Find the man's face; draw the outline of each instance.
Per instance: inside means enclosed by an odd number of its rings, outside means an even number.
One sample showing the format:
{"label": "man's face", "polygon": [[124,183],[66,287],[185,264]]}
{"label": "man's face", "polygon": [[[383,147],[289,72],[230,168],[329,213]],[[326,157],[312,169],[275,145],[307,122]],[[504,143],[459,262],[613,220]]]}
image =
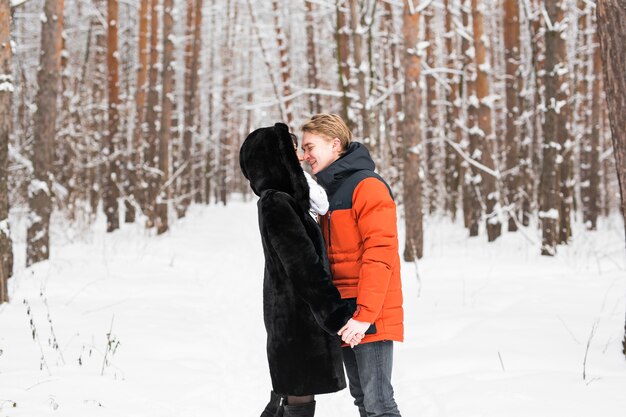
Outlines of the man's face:
{"label": "man's face", "polygon": [[326,168],[340,157],[340,143],[339,139],[335,138],[331,140],[323,136],[309,132],[304,132],[302,139],[302,149],[304,153],[303,158],[309,165],[314,175]]}

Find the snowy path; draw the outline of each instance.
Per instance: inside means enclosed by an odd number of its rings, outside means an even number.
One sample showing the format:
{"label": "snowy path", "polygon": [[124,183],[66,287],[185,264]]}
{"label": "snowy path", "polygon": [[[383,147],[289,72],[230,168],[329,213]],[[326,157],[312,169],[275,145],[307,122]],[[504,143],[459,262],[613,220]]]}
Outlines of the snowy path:
{"label": "snowy path", "polygon": [[[258,416],[269,392],[261,307],[262,254],[258,234],[255,203],[234,203],[228,207],[196,207],[164,237],[149,237],[140,225],[126,226],[115,234],[104,234],[102,224],[71,243],[71,232],[55,229],[52,260],[28,270],[20,267],[10,283],[12,303],[0,307],[0,417],[11,416],[182,416]],[[581,234],[553,260],[537,256],[538,248],[519,234],[507,234],[495,244],[465,237],[464,231],[445,222],[432,223],[426,232],[426,259],[419,263],[419,285],[413,264],[403,265],[407,342],[396,345],[394,379],[396,398],[404,417],[555,417],[622,417],[626,408],[626,361],[621,353],[626,289],[626,259],[621,225],[617,220],[596,233]],[[346,389],[340,393],[317,397],[319,417],[358,416]],[[589,335],[596,322],[586,361],[587,380],[583,382],[583,363]],[[18,265],[23,265],[23,244],[17,244]],[[107,335],[112,325],[111,346],[117,350],[107,352]],[[30,318],[37,337],[33,340]],[[60,348],[53,348],[55,336]]]}

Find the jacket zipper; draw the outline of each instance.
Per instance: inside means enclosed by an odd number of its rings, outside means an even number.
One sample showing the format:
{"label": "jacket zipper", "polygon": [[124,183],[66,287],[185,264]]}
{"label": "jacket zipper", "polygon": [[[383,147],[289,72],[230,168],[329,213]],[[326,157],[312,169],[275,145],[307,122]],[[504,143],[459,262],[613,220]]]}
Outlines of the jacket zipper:
{"label": "jacket zipper", "polygon": [[332,211],[330,211],[329,210],[327,219],[328,219],[327,223],[328,237],[328,245],[329,249],[332,245],[331,240],[331,217]]}

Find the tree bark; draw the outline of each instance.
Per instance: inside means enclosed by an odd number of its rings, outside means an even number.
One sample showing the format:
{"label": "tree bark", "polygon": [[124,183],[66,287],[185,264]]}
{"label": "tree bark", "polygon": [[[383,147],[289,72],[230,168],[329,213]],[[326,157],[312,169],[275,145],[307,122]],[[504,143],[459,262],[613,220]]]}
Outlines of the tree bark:
{"label": "tree bark", "polygon": [[11,21],[10,0],[0,0],[0,7],[0,304],[9,301],[7,283],[13,272],[13,258],[12,243],[8,216],[9,212],[8,187],[8,148],[12,125],[12,96],[14,89],[12,73],[12,51],[10,43]]}
{"label": "tree bark", "polygon": [[369,115],[367,103],[368,99],[366,91],[366,69],[363,57],[363,40],[359,6],[359,0],[349,0],[350,16],[350,23],[353,49],[354,71],[357,75],[357,90],[359,97],[358,109],[361,117],[361,138],[366,147],[372,152],[375,146],[374,139],[371,134]]}
{"label": "tree bark", "polygon": [[[314,3],[310,1],[305,0],[306,6],[306,21],[307,65],[307,79],[309,88],[317,89],[318,87],[317,58],[314,13]],[[309,110],[311,114],[321,113],[321,107],[318,94],[309,94],[308,98]]]}
{"label": "tree bark", "polygon": [[161,99],[162,107],[159,140],[159,170],[158,193],[156,205],[156,220],[155,225],[157,229],[157,234],[165,233],[169,229],[168,220],[168,211],[170,190],[169,179],[170,154],[169,149],[171,134],[173,101],[175,93],[173,88],[174,78],[174,45],[172,41],[173,17],[173,0],[164,0],[163,7],[163,19],[162,38],[163,46],[162,69],[162,94]]}
{"label": "tree bark", "polygon": [[217,189],[219,201],[224,205],[227,205],[228,196],[230,189],[231,179],[229,175],[232,155],[232,140],[231,121],[234,116],[232,113],[231,102],[232,97],[231,92],[232,60],[232,52],[231,48],[233,33],[233,26],[236,20],[235,15],[231,10],[232,6],[232,1],[228,0],[226,6],[228,22],[221,47],[222,63],[222,104],[223,109],[222,116],[222,124],[219,136],[219,163],[217,167],[218,173],[218,184]]}
{"label": "tree bark", "polygon": [[41,52],[37,80],[39,87],[36,99],[37,108],[34,119],[33,158],[33,177],[28,189],[30,214],[27,235],[27,251],[26,262],[27,266],[48,259],[50,250],[49,241],[49,225],[52,209],[51,186],[53,178],[52,165],[53,149],[56,132],[57,99],[60,77],[61,33],[62,29],[59,17],[63,12],[63,0],[46,0],[44,4],[41,38]]}
{"label": "tree bark", "polygon": [[185,103],[182,160],[184,167],[182,174],[182,192],[179,216],[183,217],[192,200],[193,186],[193,168],[194,162],[192,157],[193,141],[198,128],[197,119],[197,101],[199,58],[201,43],[202,5],[202,0],[188,0],[187,20],[188,26],[187,32],[188,42],[186,50]]}
{"label": "tree bark", "polygon": [[403,62],[405,70],[405,115],[402,124],[402,134],[404,147],[403,194],[406,236],[404,251],[404,260],[408,262],[421,258],[423,254],[423,222],[422,218],[421,185],[419,176],[420,164],[420,155],[418,149],[421,145],[420,108],[421,101],[419,87],[421,58],[417,52],[417,47],[419,36],[419,12],[415,10],[414,3],[410,0],[404,0],[403,31],[405,43]]}
{"label": "tree bark", "polygon": [[282,8],[279,7],[278,0],[273,0],[272,4],[274,12],[274,19],[276,36],[279,56],[280,70],[282,85],[282,94],[281,105],[284,106],[284,113],[287,119],[285,122],[292,130],[294,128],[293,123],[293,114],[291,108],[291,99],[288,98],[292,94],[291,85],[291,72],[289,54],[286,35],[282,25],[282,20],[280,16]]}
{"label": "tree bark", "polygon": [[[460,95],[462,78],[458,75],[453,73],[453,71],[462,71],[458,54],[458,47],[455,41],[458,37],[452,23],[453,14],[457,11],[449,0],[445,0],[445,22],[447,62],[447,67],[450,71],[447,78],[449,87],[446,91],[446,120],[444,128],[444,132],[445,138],[457,144],[461,142],[463,135],[461,127],[460,113],[461,109],[461,99]],[[450,213],[453,221],[456,219],[462,169],[461,164],[461,160],[457,151],[450,146],[444,144],[445,160],[445,177],[446,187],[445,210]]]}
{"label": "tree bark", "polygon": [[506,136],[505,141],[506,173],[507,202],[510,211],[508,225],[508,231],[517,231],[517,217],[519,212],[520,202],[518,154],[520,139],[517,126],[520,106],[518,94],[520,87],[519,83],[520,59],[520,23],[519,4],[518,0],[504,0],[504,37],[506,68]]}
{"label": "tree bark", "polygon": [[[133,131],[130,163],[129,170],[129,194],[133,196],[137,204],[134,206],[145,207],[144,197],[141,191],[141,183],[143,176],[141,170],[142,157],[144,149],[145,129],[145,115],[144,111],[146,99],[148,64],[148,59],[149,53],[148,44],[149,0],[141,0],[139,12],[138,47],[138,57],[136,89],[136,99],[135,97],[136,108],[135,123]],[[126,212],[125,218],[126,222],[135,222],[135,208]]]}
{"label": "tree bark", "polygon": [[[480,141],[480,155],[479,160],[483,166],[493,170],[495,166],[493,158],[493,146],[495,142],[491,130],[491,108],[488,102],[489,98],[488,64],[486,60],[486,48],[483,27],[483,15],[478,5],[479,0],[472,0],[472,15],[475,58],[477,68],[476,85],[476,97],[479,103],[478,112],[478,124],[479,130],[477,134]],[[495,210],[499,199],[496,187],[496,177],[483,171],[478,174],[480,177],[481,191],[484,200],[488,241],[494,241],[501,233],[501,225],[499,217]]]}
{"label": "tree bark", "polygon": [[159,116],[157,112],[159,101],[158,81],[159,75],[159,66],[158,62],[159,56],[158,44],[159,18],[159,8],[160,0],[151,0],[150,34],[149,81],[146,111],[146,120],[147,130],[144,163],[147,169],[145,173],[143,170],[141,174],[145,179],[145,186],[142,186],[141,192],[143,196],[144,206],[144,211],[147,216],[147,227],[152,227],[155,225],[156,209],[155,205],[158,192],[158,183],[159,179],[156,173],[158,161],[157,152],[157,139],[158,133],[157,129]]}
{"label": "tree bark", "polygon": [[560,209],[560,182],[561,172],[560,155],[562,148],[565,118],[563,117],[567,98],[562,88],[567,70],[565,63],[566,55],[565,40],[561,37],[563,28],[562,24],[564,19],[563,0],[546,0],[546,7],[547,17],[550,21],[545,24],[546,57],[545,62],[545,95],[546,111],[543,129],[544,134],[543,157],[543,162],[541,178],[541,206],[539,215],[542,225],[542,255],[552,256],[556,254],[556,245],[559,239]]}
{"label": "tree bark", "polygon": [[[593,36],[594,50],[592,59],[593,61],[592,82],[591,125],[591,133],[589,139],[589,150],[588,155],[589,173],[588,177],[589,185],[586,195],[589,200],[586,213],[587,215],[584,221],[588,223],[590,229],[595,230],[599,213],[600,165],[600,152],[601,148],[600,139],[600,135],[602,131],[601,110],[601,99],[602,61],[597,30]],[[608,177],[608,171],[603,174]]]}
{"label": "tree bark", "polygon": [[108,133],[104,150],[108,160],[108,171],[104,180],[103,199],[103,204],[107,222],[107,232],[111,232],[119,228],[119,212],[118,201],[120,194],[119,182],[120,178],[119,156],[117,152],[119,144],[118,130],[119,120],[119,107],[120,103],[119,94],[118,23],[118,10],[119,6],[117,0],[107,0],[107,30],[108,34],[107,47],[108,91]]}
{"label": "tree bark", "polygon": [[[470,24],[470,15],[471,9],[470,0],[466,0],[461,8],[463,28],[468,35],[462,37],[461,46],[463,65],[463,76],[465,80],[467,108],[466,112],[466,127],[468,131],[468,142],[466,145],[462,140],[461,149],[470,155],[472,158],[478,148],[478,143],[479,139],[476,133],[477,128],[476,123],[477,119],[478,105],[476,97],[476,79],[475,50],[473,47],[473,40],[468,39],[472,31]],[[469,232],[470,237],[477,236],[479,232],[479,225],[482,212],[479,197],[479,183],[474,167],[470,166],[466,160],[461,165],[463,169],[463,184],[462,188],[463,192],[463,201],[464,223]]]}
{"label": "tree bark", "polygon": [[[432,215],[438,207],[440,190],[440,174],[441,170],[438,131],[437,133],[438,120],[436,100],[437,100],[435,74],[425,75],[426,85],[426,96],[425,141],[426,175],[426,192],[428,211]],[[424,17],[424,37],[428,45],[425,49],[426,60],[426,64],[429,69],[433,69],[436,67],[435,58],[435,42],[437,34],[433,26],[433,17],[435,8],[431,5],[422,13]]]}
{"label": "tree bark", "polygon": [[349,56],[348,33],[348,29],[345,10],[344,0],[337,0],[336,7],[336,31],[335,35],[336,45],[337,68],[338,72],[339,87],[342,93],[341,108],[341,115],[351,130],[354,130],[354,123],[352,119],[350,110],[351,100],[349,96],[350,88],[350,69],[348,65]]}
{"label": "tree bark", "polygon": [[[622,212],[626,233],[626,129],[626,84],[626,49],[623,44],[626,37],[626,0],[598,0],[597,7],[598,36],[600,40],[605,90],[614,150],[615,162],[620,190]],[[623,342],[623,352],[626,356],[626,323],[625,325],[625,336]]]}

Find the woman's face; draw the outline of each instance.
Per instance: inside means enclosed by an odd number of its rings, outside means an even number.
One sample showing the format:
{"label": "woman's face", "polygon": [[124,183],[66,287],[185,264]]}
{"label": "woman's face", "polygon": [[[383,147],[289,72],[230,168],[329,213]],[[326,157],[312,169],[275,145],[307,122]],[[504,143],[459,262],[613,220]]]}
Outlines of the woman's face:
{"label": "woman's face", "polygon": [[339,139],[335,138],[330,140],[323,136],[309,132],[304,132],[302,140],[302,148],[304,152],[303,159],[310,165],[312,174],[316,174],[326,168],[340,157],[341,145]]}
{"label": "woman's face", "polygon": [[299,162],[300,162],[301,164],[304,159],[302,153],[298,150],[297,143],[298,142],[294,142],[294,148]]}

